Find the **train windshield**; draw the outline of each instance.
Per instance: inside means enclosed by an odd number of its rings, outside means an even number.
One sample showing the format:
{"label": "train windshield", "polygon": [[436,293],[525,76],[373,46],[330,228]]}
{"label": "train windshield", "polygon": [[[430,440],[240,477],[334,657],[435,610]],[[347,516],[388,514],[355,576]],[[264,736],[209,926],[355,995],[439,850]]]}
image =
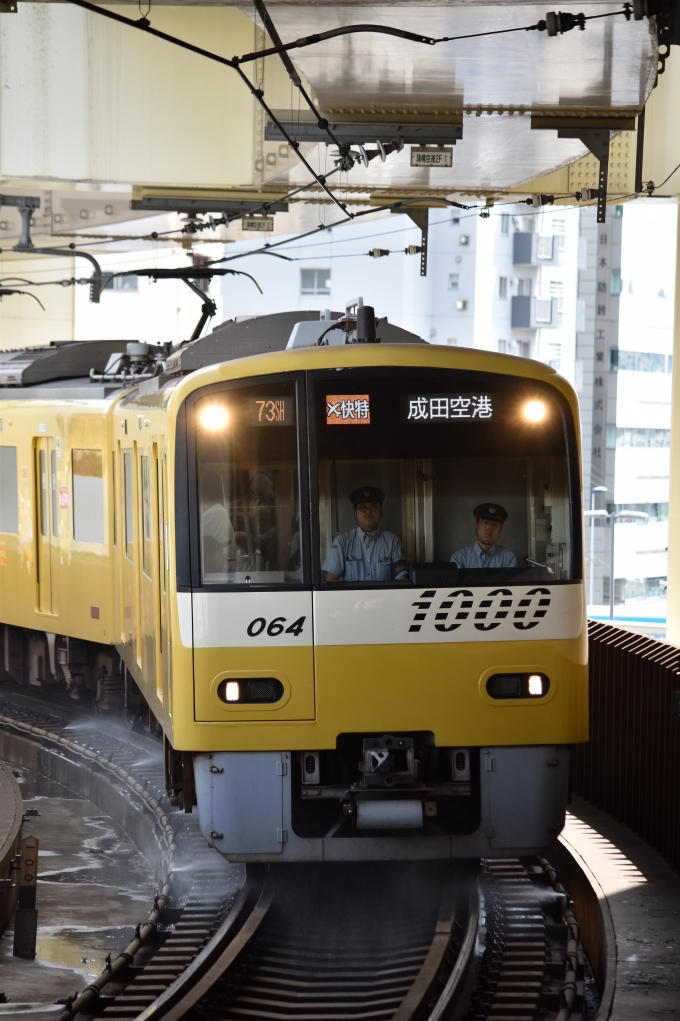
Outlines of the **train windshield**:
{"label": "train windshield", "polygon": [[367,374],[347,369],[315,378],[314,393],[317,457],[319,565],[323,585],[362,584],[468,585],[572,580],[580,574],[580,549],[573,548],[572,515],[578,520],[578,482],[570,481],[568,465],[576,463],[569,410],[553,388],[530,380],[456,371],[418,374],[392,370]]}
{"label": "train windshield", "polygon": [[201,584],[277,584],[300,581],[300,540],[298,466],[294,383],[271,382],[254,386],[238,386],[210,394],[197,401],[195,411]]}

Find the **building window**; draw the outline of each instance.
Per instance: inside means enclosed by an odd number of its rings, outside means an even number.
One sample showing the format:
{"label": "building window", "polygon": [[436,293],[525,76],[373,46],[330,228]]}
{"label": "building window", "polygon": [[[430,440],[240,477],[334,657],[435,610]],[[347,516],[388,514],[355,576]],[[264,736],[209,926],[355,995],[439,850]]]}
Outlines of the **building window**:
{"label": "building window", "polygon": [[301,295],[330,295],[331,273],[330,269],[323,268],[321,269],[301,269]]}
{"label": "building window", "polygon": [[509,214],[501,214],[501,235],[509,235],[509,228],[510,218]]}
{"label": "building window", "polygon": [[459,273],[450,273],[449,276],[449,284],[448,286],[450,290],[458,290],[459,286]]}
{"label": "building window", "polygon": [[507,349],[507,344],[506,340],[502,339],[498,339],[498,349],[499,353],[506,353]]}
{"label": "building window", "polygon": [[611,277],[610,293],[613,295],[620,295],[623,289],[621,271],[619,270],[612,270]]}
{"label": "building window", "polygon": [[535,318],[537,323],[543,323],[548,324],[552,322],[552,299],[538,299],[537,297],[535,308]]}
{"label": "building window", "polygon": [[459,225],[460,221],[460,217],[455,215],[451,218],[451,222],[452,226]]}
{"label": "building window", "polygon": [[527,341],[519,341],[518,344],[518,352],[520,357],[530,358],[531,354],[531,342]]}
{"label": "building window", "polygon": [[565,233],[565,221],[562,219],[553,219],[551,224],[553,232],[553,234],[557,234],[562,235]]}
{"label": "building window", "polygon": [[539,235],[537,239],[537,259],[540,261],[551,261],[553,258],[553,248],[554,238],[550,236]]}
{"label": "building window", "polygon": [[456,311],[467,311],[468,307],[468,300],[456,300]]}
{"label": "building window", "polygon": [[610,349],[610,371],[630,371],[663,373],[672,371],[672,356],[654,353],[629,351],[617,349]]}
{"label": "building window", "polygon": [[446,342],[448,346],[457,346],[457,342],[458,344],[457,338],[447,338]]}
{"label": "building window", "polygon": [[532,292],[532,279],[519,279],[517,282],[517,292],[518,296],[525,296],[530,297]]}
{"label": "building window", "polygon": [[459,244],[462,246],[469,246],[470,240],[470,235],[461,234],[459,238]]}
{"label": "building window", "polygon": [[507,277],[499,277],[499,298],[503,299],[507,299]]}
{"label": "building window", "polygon": [[609,424],[607,426],[606,443],[608,450],[620,447],[665,448],[670,448],[670,429],[656,428],[635,428],[619,427]]}
{"label": "building window", "polygon": [[134,292],[138,292],[138,276],[134,274],[129,275],[109,277],[104,288],[116,291]]}
{"label": "building window", "polygon": [[623,217],[623,205],[615,205],[613,209],[613,213],[614,217],[618,218]]}

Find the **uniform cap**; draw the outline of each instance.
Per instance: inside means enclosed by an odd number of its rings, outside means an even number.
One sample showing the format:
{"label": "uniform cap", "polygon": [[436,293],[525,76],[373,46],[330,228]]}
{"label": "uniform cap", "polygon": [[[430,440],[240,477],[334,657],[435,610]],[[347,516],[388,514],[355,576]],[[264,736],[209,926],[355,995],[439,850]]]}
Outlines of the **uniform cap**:
{"label": "uniform cap", "polygon": [[480,518],[497,521],[502,524],[507,520],[508,514],[506,510],[501,505],[494,503],[483,503],[474,508],[473,514],[477,522]]}
{"label": "uniform cap", "polygon": [[375,486],[365,486],[355,489],[349,496],[350,502],[355,506],[362,502],[377,502],[382,504],[385,498],[384,492]]}

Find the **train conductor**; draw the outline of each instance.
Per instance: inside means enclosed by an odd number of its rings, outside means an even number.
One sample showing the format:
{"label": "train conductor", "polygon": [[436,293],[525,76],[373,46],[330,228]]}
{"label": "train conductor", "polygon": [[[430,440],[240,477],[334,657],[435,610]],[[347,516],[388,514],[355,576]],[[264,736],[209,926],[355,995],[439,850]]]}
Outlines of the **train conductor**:
{"label": "train conductor", "polygon": [[363,486],[354,490],[349,498],[353,506],[357,527],[335,537],[322,568],[328,581],[358,581],[379,582],[399,580],[406,582],[409,578],[399,537],[381,527],[385,494],[376,486]]}

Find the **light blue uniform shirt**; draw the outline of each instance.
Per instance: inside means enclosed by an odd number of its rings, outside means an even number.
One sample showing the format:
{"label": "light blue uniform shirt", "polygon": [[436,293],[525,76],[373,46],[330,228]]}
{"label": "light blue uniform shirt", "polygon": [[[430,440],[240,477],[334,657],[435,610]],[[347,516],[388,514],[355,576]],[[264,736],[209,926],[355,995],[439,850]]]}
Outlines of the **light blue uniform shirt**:
{"label": "light blue uniform shirt", "polygon": [[392,581],[407,575],[401,542],[398,536],[379,527],[373,535],[368,535],[358,526],[352,530],[338,535],[334,540],[328,555],[322,566],[322,570],[336,575],[343,581]]}
{"label": "light blue uniform shirt", "polygon": [[454,553],[451,557],[451,562],[455,563],[459,568],[489,568],[512,567],[517,566],[517,558],[513,552],[497,544],[491,547],[488,552],[484,552],[476,541],[472,544]]}

